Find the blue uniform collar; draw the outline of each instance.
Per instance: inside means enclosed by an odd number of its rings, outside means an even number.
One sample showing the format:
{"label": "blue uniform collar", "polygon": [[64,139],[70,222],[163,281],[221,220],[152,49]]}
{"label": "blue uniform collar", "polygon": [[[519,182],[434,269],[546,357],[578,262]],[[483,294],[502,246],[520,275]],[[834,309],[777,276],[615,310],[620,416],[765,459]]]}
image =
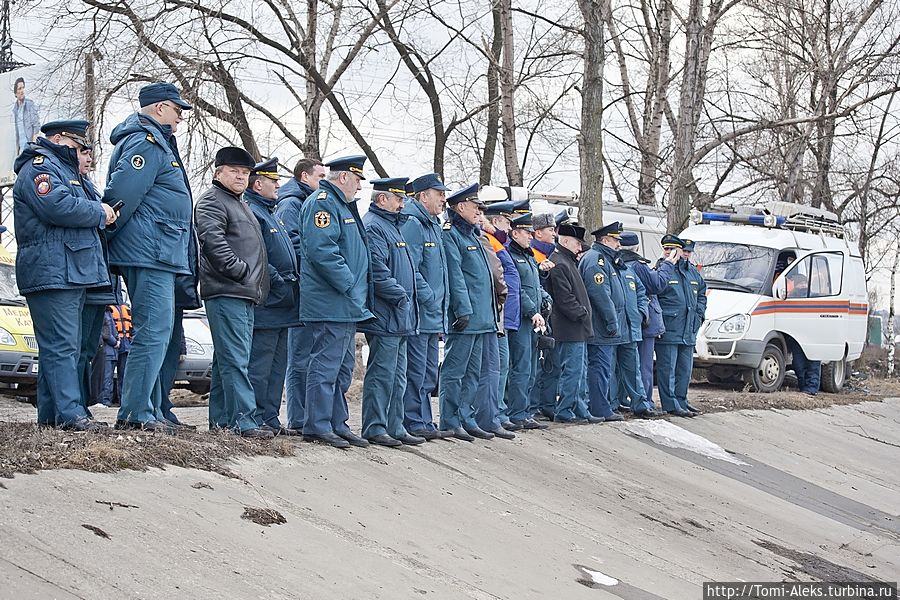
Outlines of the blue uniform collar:
{"label": "blue uniform collar", "polygon": [[528,257],[534,257],[534,253],[532,248],[524,248],[514,240],[510,237],[507,245],[507,249],[513,254],[517,254]]}
{"label": "blue uniform collar", "polygon": [[551,243],[544,242],[534,239],[532,241],[532,247],[536,249],[546,256],[550,255],[556,247],[556,245]]}
{"label": "blue uniform collar", "polygon": [[619,252],[599,242],[594,242],[592,247],[607,257],[614,260],[619,257]]}
{"label": "blue uniform collar", "polygon": [[396,226],[399,226],[402,222],[406,220],[407,216],[400,213],[394,213],[377,206],[373,201],[369,208],[369,212],[370,212],[392,223]]}
{"label": "blue uniform collar", "polygon": [[260,206],[265,209],[270,213],[274,212],[275,207],[277,203],[277,200],[267,199],[249,188],[243,194],[245,200],[250,204],[255,204]]}
{"label": "blue uniform collar", "polygon": [[41,136],[36,140],[35,144],[45,151],[36,154],[50,154],[65,164],[73,168],[77,174],[78,170],[78,157],[75,149],[68,146],[52,143],[45,137]]}
{"label": "blue uniform collar", "polygon": [[469,235],[473,234],[478,235],[479,228],[475,225],[469,223],[464,219],[454,210],[449,210],[451,225],[459,229],[463,233]]}
{"label": "blue uniform collar", "polygon": [[440,224],[440,221],[438,217],[430,214],[418,200],[413,199],[407,202],[401,213],[411,216],[415,216],[421,220],[425,221],[426,220],[436,224]]}
{"label": "blue uniform collar", "polygon": [[138,113],[138,118],[143,126],[156,129],[168,143],[173,134],[171,125],[163,125],[151,117],[142,113]]}
{"label": "blue uniform collar", "polygon": [[339,199],[347,204],[355,204],[357,198],[353,197],[349,198],[349,199],[345,197],[343,192],[336,186],[330,182],[326,180],[322,180],[319,187],[319,191],[329,191]]}

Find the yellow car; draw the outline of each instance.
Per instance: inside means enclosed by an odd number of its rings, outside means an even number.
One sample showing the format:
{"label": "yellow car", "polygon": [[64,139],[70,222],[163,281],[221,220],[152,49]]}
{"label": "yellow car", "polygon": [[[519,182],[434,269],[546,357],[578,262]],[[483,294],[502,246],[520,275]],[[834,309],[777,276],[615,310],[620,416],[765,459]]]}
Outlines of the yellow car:
{"label": "yellow car", "polygon": [[24,298],[20,295],[16,284],[15,269],[15,257],[4,248],[0,246],[0,387],[17,390],[17,394],[27,396],[35,396],[38,370],[38,348],[29,311]]}

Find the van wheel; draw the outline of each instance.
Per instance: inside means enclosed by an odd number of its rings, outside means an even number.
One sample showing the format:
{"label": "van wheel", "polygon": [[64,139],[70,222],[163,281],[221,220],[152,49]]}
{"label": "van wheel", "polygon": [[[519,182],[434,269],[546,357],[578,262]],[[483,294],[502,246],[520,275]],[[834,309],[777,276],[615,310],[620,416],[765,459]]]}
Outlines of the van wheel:
{"label": "van wheel", "polygon": [[750,372],[750,382],[751,390],[760,393],[771,393],[780,389],[784,380],[785,374],[785,359],[782,350],[777,346],[773,344],[769,344],[765,347],[759,366]]}
{"label": "van wheel", "polygon": [[823,363],[821,371],[821,387],[823,391],[830,393],[840,393],[846,380],[847,364],[845,358],[838,361]]}

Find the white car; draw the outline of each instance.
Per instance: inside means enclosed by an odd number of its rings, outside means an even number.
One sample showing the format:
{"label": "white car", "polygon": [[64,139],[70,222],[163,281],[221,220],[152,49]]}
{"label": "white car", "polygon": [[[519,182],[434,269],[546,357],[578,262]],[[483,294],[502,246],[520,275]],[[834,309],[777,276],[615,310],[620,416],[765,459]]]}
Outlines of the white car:
{"label": "white car", "polygon": [[191,311],[186,311],[183,318],[184,338],[185,344],[183,353],[176,372],[175,387],[187,388],[196,393],[201,394],[208,393],[210,387],[213,352],[213,343],[205,312],[202,308]]}

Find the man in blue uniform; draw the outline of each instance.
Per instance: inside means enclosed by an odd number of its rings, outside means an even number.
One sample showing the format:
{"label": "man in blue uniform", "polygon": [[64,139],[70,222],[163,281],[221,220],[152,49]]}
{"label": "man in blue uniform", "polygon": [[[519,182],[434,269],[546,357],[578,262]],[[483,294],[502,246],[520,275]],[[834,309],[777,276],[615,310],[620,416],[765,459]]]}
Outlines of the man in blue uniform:
{"label": "man in blue uniform", "polygon": [[267,254],[270,289],[266,301],[254,308],[253,338],[249,368],[249,376],[256,399],[256,421],[261,427],[269,429],[276,435],[298,435],[302,432],[292,428],[282,427],[279,417],[287,369],[289,328],[299,326],[299,295],[296,256],[287,230],[275,213],[279,186],[278,159],[272,158],[256,165],[250,174],[249,185],[244,198],[259,223]]}
{"label": "man in blue uniform", "polygon": [[638,345],[638,350],[642,381],[648,404],[655,410],[653,398],[653,383],[654,351],[656,339],[664,333],[665,327],[657,295],[667,286],[678,258],[675,253],[670,253],[655,269],[649,266],[649,261],[638,253],[640,241],[636,233],[624,232],[620,238],[622,243],[621,258],[637,276],[644,286],[648,299],[649,318],[644,322],[642,329],[642,338]]}
{"label": "man in blue uniform", "polygon": [[415,198],[406,203],[402,212],[408,218],[401,225],[401,233],[406,242],[414,264],[416,298],[419,320],[418,334],[407,338],[407,380],[404,398],[404,426],[410,434],[428,440],[448,437],[447,432],[442,432],[435,426],[431,406],[431,395],[438,383],[438,363],[439,335],[446,334],[448,328],[449,290],[446,256],[441,238],[441,225],[438,217],[445,209],[447,188],[437,173],[429,173],[413,180],[410,185]]}
{"label": "man in blue uniform", "polygon": [[[320,160],[305,158],[299,160],[294,167],[293,178],[279,188],[276,215],[287,231],[294,249],[298,270],[301,258],[302,244],[299,232],[299,215],[302,204],[314,191],[318,190],[320,182],[327,174]],[[311,343],[310,330],[301,325],[288,330],[288,356],[286,381],[287,427],[297,433],[302,433],[305,414],[306,377],[309,359],[309,351]]]}
{"label": "man in blue uniform", "polygon": [[242,148],[224,147],[216,153],[213,185],[198,198],[195,217],[200,245],[200,291],[205,304],[214,346],[214,352],[209,399],[209,428],[233,429],[244,437],[268,439],[274,435],[270,428],[261,428],[255,419],[256,400],[249,376],[249,367],[254,321],[254,307],[266,300],[269,290],[269,269],[264,241],[258,223],[242,197],[255,164],[252,156]]}
{"label": "man in blue uniform", "polygon": [[90,159],[90,149],[86,139],[87,121],[51,121],[40,129],[46,135],[27,145],[15,162],[16,182],[13,189],[15,229],[17,240],[16,274],[18,287],[28,303],[40,352],[37,399],[39,424],[81,431],[97,429],[101,425],[91,420],[82,398],[78,363],[82,340],[82,318],[86,289],[109,284],[110,280],[100,238],[100,229],[114,223],[117,216],[110,206],[102,204],[87,194],[79,166]]}
{"label": "man in blue uniform", "polygon": [[479,186],[476,182],[448,196],[449,218],[444,225],[442,240],[446,254],[450,295],[449,315],[450,331],[446,338],[445,357],[440,376],[439,393],[441,418],[440,429],[452,432],[455,438],[473,442],[475,437],[482,439],[493,439],[494,435],[479,428],[475,420],[475,398],[481,370],[484,335],[496,335],[499,315],[489,259],[480,241],[479,219],[481,202],[478,197]]}
{"label": "man in blue uniform", "polygon": [[174,136],[184,111],[192,107],[180,98],[177,88],[167,83],[150,83],[139,91],[140,112],[133,114],[113,130],[111,140],[115,145],[111,159],[104,202],[111,205],[124,201],[118,222],[108,230],[110,265],[123,275],[132,302],[134,334],[116,426],[120,428],[172,431],[172,427],[162,419],[160,375],[174,325],[176,274],[191,274],[189,254],[192,237],[192,202],[189,184]]}
{"label": "man in blue uniform", "polygon": [[357,208],[355,194],[360,190],[365,156],[351,156],[334,160],[327,164],[330,170],[327,180],[321,181],[319,191],[304,202],[299,217],[302,254],[300,265],[300,320],[310,329],[311,343],[307,379],[305,417],[303,432],[305,440],[322,442],[339,448],[368,446],[368,441],[355,435],[345,423],[349,417],[345,395],[350,386],[355,359],[355,334],[357,325],[375,318],[371,310],[374,301],[369,253],[365,230]]}
{"label": "man in blue uniform", "polygon": [[405,203],[407,177],[377,179],[372,181],[373,188],[371,205],[363,220],[367,234],[374,288],[374,320],[360,325],[357,329],[364,333],[369,347],[369,354],[363,385],[362,412],[362,436],[374,444],[390,447],[424,444],[426,438],[409,435],[403,424],[404,410],[403,398],[406,390],[407,354],[407,338],[416,334],[418,317],[416,290],[416,273],[409,248],[400,231],[400,223],[407,218],[400,213]]}
{"label": "man in blue uniform", "polygon": [[693,352],[696,341],[696,335],[705,318],[706,300],[706,285],[696,268],[684,258],[683,251],[687,242],[672,234],[662,237],[662,248],[668,253],[682,254],[677,263],[665,289],[658,294],[659,301],[665,325],[665,332],[657,341],[655,350],[656,356],[656,379],[662,407],[667,413],[682,417],[693,417],[697,414],[689,408],[687,397],[693,364]]}

